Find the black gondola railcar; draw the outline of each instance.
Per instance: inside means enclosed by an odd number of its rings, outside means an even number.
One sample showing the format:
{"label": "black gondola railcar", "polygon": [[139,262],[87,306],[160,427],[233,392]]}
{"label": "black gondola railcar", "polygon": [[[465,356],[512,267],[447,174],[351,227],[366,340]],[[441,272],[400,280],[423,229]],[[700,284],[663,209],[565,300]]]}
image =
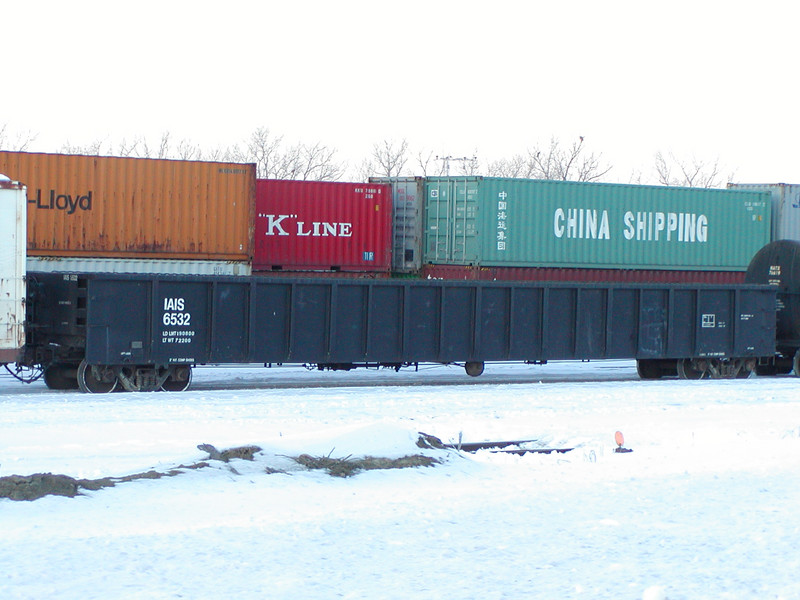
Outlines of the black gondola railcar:
{"label": "black gondola railcar", "polygon": [[[464,363],[469,375],[480,374],[486,361],[531,361],[636,358],[641,376],[650,379],[677,372],[683,378],[748,375],[759,358],[775,353],[775,288],[768,286],[738,286],[439,281],[435,280],[381,280],[95,274],[35,274],[29,285],[47,319],[39,320],[34,312],[28,347],[30,363],[48,364],[47,384],[76,381],[84,391],[103,392],[120,385],[129,390],[182,389],[188,386],[192,365],[215,363],[304,363],[342,370],[367,365],[399,366],[422,362]],[[57,298],[57,311],[45,301]]]}

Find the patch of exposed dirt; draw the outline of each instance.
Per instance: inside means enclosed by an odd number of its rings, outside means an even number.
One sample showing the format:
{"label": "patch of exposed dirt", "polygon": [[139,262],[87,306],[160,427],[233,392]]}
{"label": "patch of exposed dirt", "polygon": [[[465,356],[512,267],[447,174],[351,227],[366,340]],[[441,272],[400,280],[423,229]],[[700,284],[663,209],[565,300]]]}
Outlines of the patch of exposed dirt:
{"label": "patch of exposed dirt", "polygon": [[[0,498],[6,498],[17,501],[31,501],[50,495],[73,497],[81,495],[82,490],[95,491],[122,483],[144,479],[156,479],[175,476],[187,471],[209,467],[209,462],[202,461],[188,465],[182,465],[164,472],[152,470],[122,477],[109,477],[94,479],[80,479],[61,474],[41,473],[26,476],[16,475],[0,477]],[[299,464],[309,469],[326,469],[332,476],[349,477],[363,470],[408,468],[433,465],[439,463],[437,459],[421,455],[412,455],[394,459],[376,457],[350,458],[313,457],[307,454],[303,454],[293,459]],[[244,446],[219,450],[209,443],[196,446],[209,454],[208,460],[221,461],[227,463],[232,459],[253,460],[255,455],[263,449],[257,446]],[[439,439],[422,433],[417,445],[422,448],[437,448],[444,447]],[[286,472],[266,467],[265,472],[269,474]],[[227,466],[235,474],[239,473],[231,466]]]}
{"label": "patch of exposed dirt", "polygon": [[81,494],[81,489],[94,491],[107,487],[113,487],[118,483],[133,481],[141,479],[156,479],[166,476],[171,477],[179,474],[188,469],[196,469],[207,467],[209,463],[201,462],[186,466],[184,465],[163,473],[152,470],[146,472],[120,477],[110,477],[95,479],[77,479],[67,475],[47,473],[39,473],[27,476],[15,475],[0,477],[0,498],[8,498],[12,500],[34,500],[49,495],[73,497]]}
{"label": "patch of exposed dirt", "polygon": [[310,469],[326,469],[330,475],[340,477],[349,477],[363,470],[386,469],[397,469],[424,466],[428,467],[438,463],[437,459],[421,455],[412,455],[394,459],[367,456],[359,459],[354,459],[350,457],[338,458],[333,458],[329,456],[313,457],[307,454],[303,454],[293,459],[303,466]]}

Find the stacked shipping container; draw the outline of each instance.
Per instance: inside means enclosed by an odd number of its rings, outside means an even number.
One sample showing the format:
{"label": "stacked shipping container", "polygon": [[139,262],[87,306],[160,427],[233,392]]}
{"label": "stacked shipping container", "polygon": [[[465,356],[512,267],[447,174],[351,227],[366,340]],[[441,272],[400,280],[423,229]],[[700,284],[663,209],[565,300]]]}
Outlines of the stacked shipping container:
{"label": "stacked shipping container", "polygon": [[536,267],[745,271],[753,255],[770,240],[770,200],[766,193],[704,189],[549,181],[471,178],[430,178],[426,183],[426,216],[424,258],[425,263],[495,267]]}
{"label": "stacked shipping container", "polygon": [[776,183],[774,184],[729,184],[728,188],[734,190],[760,191],[769,193],[772,205],[772,226],[771,237],[772,241],[785,240],[791,240],[800,241],[800,185]]}
{"label": "stacked shipping container", "polygon": [[14,152],[0,152],[0,172],[26,184],[28,189],[28,252],[32,270],[133,271],[222,274],[249,274],[252,253],[252,230],[255,188],[255,166],[246,164]]}
{"label": "stacked shipping container", "polygon": [[229,274],[310,272],[315,275],[386,276],[392,274],[454,279],[741,283],[750,258],[770,240],[770,228],[784,237],[800,238],[794,206],[800,187],[721,190],[471,177],[373,179],[367,184],[354,183],[256,180],[254,165],[206,162],[0,152],[0,170],[28,185],[28,270],[208,274]]}
{"label": "stacked shipping container", "polygon": [[254,271],[317,271],[370,273],[387,275],[391,269],[392,198],[389,185],[380,184],[272,180],[258,180],[256,198]]}
{"label": "stacked shipping container", "polygon": [[771,216],[766,193],[735,194],[721,190],[471,177],[376,179],[372,182],[390,182],[395,203],[393,271],[419,273],[424,277],[471,280],[597,281],[679,283],[742,283],[750,257],[769,240]]}
{"label": "stacked shipping container", "polygon": [[24,185],[11,181],[0,173],[0,364],[15,361],[25,342],[25,334],[23,325],[25,318],[25,276],[26,272],[24,242],[26,233],[25,190]]}

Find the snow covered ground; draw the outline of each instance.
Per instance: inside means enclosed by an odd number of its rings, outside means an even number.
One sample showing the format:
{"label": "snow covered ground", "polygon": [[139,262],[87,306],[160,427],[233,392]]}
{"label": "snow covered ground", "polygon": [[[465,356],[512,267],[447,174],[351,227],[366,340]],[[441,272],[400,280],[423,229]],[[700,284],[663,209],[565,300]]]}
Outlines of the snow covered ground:
{"label": "snow covered ground", "polygon": [[[0,499],[0,598],[301,598],[596,599],[800,598],[800,403],[796,377],[722,381],[638,381],[633,361],[489,367],[482,378],[471,380],[461,371],[442,367],[415,372],[308,373],[298,369],[199,368],[192,391],[181,393],[87,395],[48,391],[41,382],[28,386],[0,378],[0,476],[49,472],[92,478],[169,469],[208,458],[196,445],[207,442],[219,448],[255,444],[264,449],[253,461],[210,462],[211,466],[162,479],[133,481],[71,498],[50,496],[30,503]],[[303,453],[319,456],[398,456],[425,453],[442,461],[435,467],[366,471],[345,479],[301,467],[290,458]],[[531,439],[546,447],[575,447],[570,453],[511,455],[482,451],[475,454],[417,448],[418,431],[434,435],[446,442]],[[353,387],[291,387],[291,381],[349,384]],[[620,430],[631,453],[615,453],[614,432]],[[399,387],[383,385],[387,379],[407,384]]]}

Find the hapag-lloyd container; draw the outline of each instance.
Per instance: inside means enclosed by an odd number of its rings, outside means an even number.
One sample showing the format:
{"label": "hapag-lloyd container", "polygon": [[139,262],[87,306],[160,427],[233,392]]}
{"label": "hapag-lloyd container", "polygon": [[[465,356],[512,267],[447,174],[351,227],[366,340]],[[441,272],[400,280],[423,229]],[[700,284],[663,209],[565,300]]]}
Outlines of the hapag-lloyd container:
{"label": "hapag-lloyd container", "polygon": [[284,180],[257,180],[253,271],[303,271],[388,272],[391,267],[392,201],[389,185],[374,183],[351,183]]}
{"label": "hapag-lloyd container", "polygon": [[25,186],[0,174],[0,363],[15,362],[25,343],[25,287],[26,265],[25,257],[26,221],[26,201]]}
{"label": "hapag-lloyd container", "polygon": [[249,261],[252,255],[252,223],[255,192],[255,165],[196,161],[13,152],[0,152],[0,171],[27,185],[28,255],[36,257],[68,257],[140,259],[182,259],[216,261]]}
{"label": "hapag-lloyd container", "polygon": [[425,263],[483,266],[745,271],[752,256],[770,240],[771,204],[768,193],[749,191],[470,177],[430,178],[426,181],[426,215],[424,259]]}
{"label": "hapag-lloyd container", "polygon": [[784,240],[791,240],[800,241],[800,185],[780,183],[768,184],[756,184],[732,183],[727,187],[731,189],[769,192],[772,200],[772,241]]}

